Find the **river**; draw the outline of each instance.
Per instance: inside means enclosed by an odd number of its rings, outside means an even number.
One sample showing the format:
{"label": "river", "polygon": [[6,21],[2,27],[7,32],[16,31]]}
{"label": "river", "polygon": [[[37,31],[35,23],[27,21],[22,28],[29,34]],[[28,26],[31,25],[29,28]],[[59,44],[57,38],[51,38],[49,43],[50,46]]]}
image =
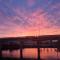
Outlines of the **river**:
{"label": "river", "polygon": [[[58,52],[57,53],[56,48],[40,48],[40,58],[42,59],[49,60],[53,60],[54,59],[55,60],[60,59],[60,52]],[[25,48],[27,49],[23,49],[23,57],[26,58],[37,58],[38,56],[37,48]],[[5,51],[2,51],[2,56],[7,57],[15,57],[20,58],[20,50],[15,50],[10,52],[9,50]]]}

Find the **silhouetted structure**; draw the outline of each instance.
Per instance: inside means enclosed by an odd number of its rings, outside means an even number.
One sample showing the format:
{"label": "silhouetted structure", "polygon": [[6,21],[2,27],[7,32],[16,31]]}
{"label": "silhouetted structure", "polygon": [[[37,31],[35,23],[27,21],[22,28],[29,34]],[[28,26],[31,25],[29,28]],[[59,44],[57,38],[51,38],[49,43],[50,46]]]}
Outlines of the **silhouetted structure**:
{"label": "silhouetted structure", "polygon": [[23,59],[23,57],[22,50],[25,48],[38,48],[38,60],[40,60],[40,48],[60,48],[60,35],[47,35],[43,36],[39,36],[33,37],[35,36],[25,37],[16,37],[4,38],[0,38],[0,54],[2,50],[5,50],[10,49],[10,51],[16,49],[21,49],[20,51],[21,53],[20,52],[21,56],[21,59]]}

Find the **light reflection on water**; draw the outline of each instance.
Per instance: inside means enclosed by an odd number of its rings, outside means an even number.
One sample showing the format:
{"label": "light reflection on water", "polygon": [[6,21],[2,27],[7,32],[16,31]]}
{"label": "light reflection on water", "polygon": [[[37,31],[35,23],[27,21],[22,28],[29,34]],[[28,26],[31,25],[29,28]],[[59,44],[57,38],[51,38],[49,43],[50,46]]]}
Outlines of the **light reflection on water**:
{"label": "light reflection on water", "polygon": [[[43,59],[48,59],[52,58],[53,60],[53,58],[57,59],[60,58],[60,53],[58,53],[54,50],[56,50],[56,48],[41,48],[40,51],[40,57]],[[37,58],[38,56],[37,48],[28,48],[30,49],[27,48],[25,49],[23,49],[23,57],[26,58]],[[3,51],[2,54],[5,58],[6,56],[9,57],[15,57],[19,58],[20,56],[20,50],[15,50],[10,52],[9,50],[7,51]],[[58,55],[58,56],[57,57],[57,55]]]}

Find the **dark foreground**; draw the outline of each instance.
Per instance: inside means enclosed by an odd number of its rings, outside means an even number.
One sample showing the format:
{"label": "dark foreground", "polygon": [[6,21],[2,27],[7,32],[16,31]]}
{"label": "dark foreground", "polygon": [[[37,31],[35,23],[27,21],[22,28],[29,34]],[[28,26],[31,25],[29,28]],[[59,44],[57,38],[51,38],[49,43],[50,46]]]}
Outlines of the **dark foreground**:
{"label": "dark foreground", "polygon": [[27,58],[19,59],[21,58],[2,58],[1,56],[0,60],[41,60],[43,59],[39,59]]}
{"label": "dark foreground", "polygon": [[51,58],[47,59],[40,59],[28,58],[22,58],[24,59],[16,58],[4,58],[0,57],[0,60],[60,60],[60,59]]}
{"label": "dark foreground", "polygon": [[38,59],[26,58],[22,59],[12,58],[1,58],[0,60],[36,60]]}

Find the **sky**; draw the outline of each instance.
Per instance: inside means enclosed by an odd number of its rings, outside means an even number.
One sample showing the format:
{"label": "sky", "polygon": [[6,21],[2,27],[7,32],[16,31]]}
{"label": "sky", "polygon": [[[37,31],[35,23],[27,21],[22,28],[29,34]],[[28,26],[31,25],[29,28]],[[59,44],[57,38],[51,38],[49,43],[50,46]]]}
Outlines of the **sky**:
{"label": "sky", "polygon": [[0,0],[0,37],[11,37],[26,36],[36,36],[45,35],[49,35],[60,34],[60,0]]}

